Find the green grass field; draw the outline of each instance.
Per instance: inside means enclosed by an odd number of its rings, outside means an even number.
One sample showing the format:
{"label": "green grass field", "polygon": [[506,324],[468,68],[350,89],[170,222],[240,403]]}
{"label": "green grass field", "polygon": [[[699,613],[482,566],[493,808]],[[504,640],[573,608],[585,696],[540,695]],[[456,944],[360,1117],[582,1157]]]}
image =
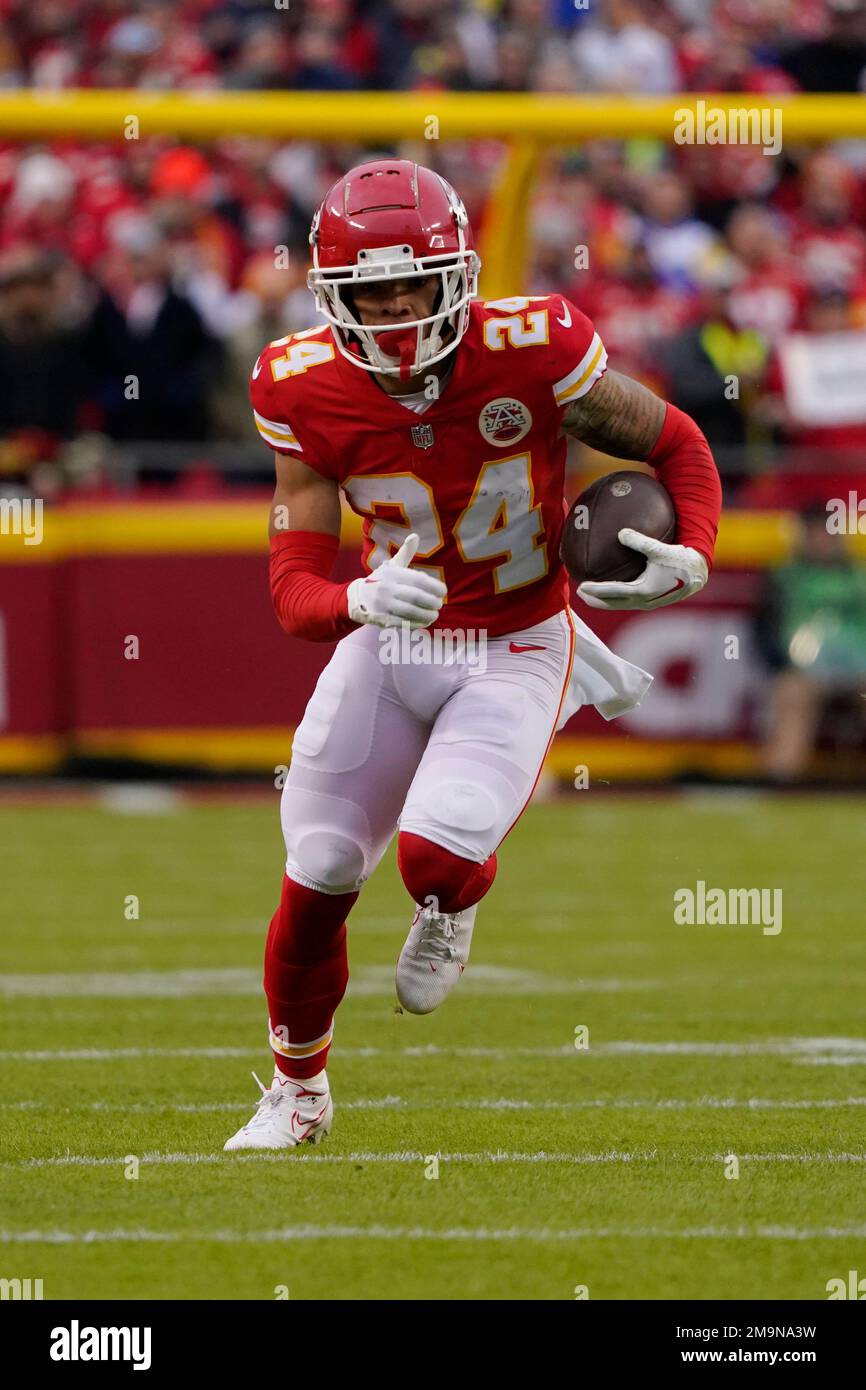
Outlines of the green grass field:
{"label": "green grass field", "polygon": [[[585,1285],[591,1299],[824,1299],[827,1280],[866,1268],[865,800],[704,795],[631,799],[586,791],[530,809],[501,852],[499,878],[479,914],[472,962],[461,985],[440,1012],[423,1020],[395,1012],[392,967],[409,922],[409,904],[390,856],[364,891],[350,926],[351,991],[340,1011],[329,1070],[337,1115],[327,1143],[289,1155],[223,1155],[223,1141],[251,1114],[258,1094],[249,1069],[271,1076],[260,975],[264,929],[278,897],[282,851],[276,803],[186,804],[162,815],[119,814],[96,808],[3,806],[0,965],[0,1277],[43,1278],[45,1298],[271,1298],[284,1285],[292,1299],[567,1299]],[[701,880],[712,886],[782,888],[783,931],[772,937],[756,926],[675,926],[672,894]],[[139,896],[139,920],[125,919],[124,900]],[[574,1048],[577,1027],[589,1028],[589,1049]],[[439,1155],[438,1179],[427,1178],[429,1155]],[[141,1159],[137,1180],[129,1177],[128,1155]]]}

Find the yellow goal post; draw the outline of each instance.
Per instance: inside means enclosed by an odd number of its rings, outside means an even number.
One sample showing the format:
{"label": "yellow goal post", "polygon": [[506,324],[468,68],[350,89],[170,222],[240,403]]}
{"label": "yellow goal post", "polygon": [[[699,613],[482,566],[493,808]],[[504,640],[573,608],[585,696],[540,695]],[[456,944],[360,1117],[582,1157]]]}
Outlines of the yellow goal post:
{"label": "yellow goal post", "polygon": [[657,98],[607,96],[576,97],[527,93],[386,92],[241,92],[211,91],[172,93],[122,89],[0,92],[0,142],[79,138],[99,140],[168,135],[183,141],[208,141],[228,134],[287,140],[417,142],[481,138],[503,141],[506,150],[494,184],[482,233],[483,291],[487,298],[504,297],[522,283],[527,256],[529,197],[544,149],[595,139],[649,137],[672,142],[684,117],[721,111],[745,130],[745,113],[778,112],[783,139],[792,143],[866,137],[866,97],[859,95],[813,95],[694,93]]}

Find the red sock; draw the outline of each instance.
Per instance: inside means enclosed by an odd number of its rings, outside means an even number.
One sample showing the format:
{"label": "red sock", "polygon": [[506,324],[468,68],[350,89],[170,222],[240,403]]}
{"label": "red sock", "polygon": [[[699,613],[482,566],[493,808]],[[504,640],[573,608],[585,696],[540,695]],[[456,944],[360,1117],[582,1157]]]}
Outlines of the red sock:
{"label": "red sock", "polygon": [[438,910],[444,913],[453,913],[461,911],[480,901],[492,885],[497,866],[495,852],[481,864],[458,856],[434,842],[410,832],[400,832],[398,839],[398,866],[405,885],[415,902],[423,906],[431,896],[437,900]]}
{"label": "red sock", "polygon": [[325,1066],[333,1033],[333,1015],[345,992],[348,976],[345,922],[359,893],[329,895],[300,885],[284,875],[280,906],[271,921],[265,952],[264,986],[269,1008],[270,1040],[278,1070],[297,1080],[312,1078]]}

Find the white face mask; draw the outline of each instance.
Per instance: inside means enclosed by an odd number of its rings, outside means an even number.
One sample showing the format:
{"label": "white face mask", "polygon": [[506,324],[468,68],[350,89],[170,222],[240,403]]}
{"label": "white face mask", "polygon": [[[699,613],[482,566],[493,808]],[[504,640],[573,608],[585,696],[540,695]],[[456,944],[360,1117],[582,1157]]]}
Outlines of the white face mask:
{"label": "white face mask", "polygon": [[[466,246],[460,228],[460,250],[416,257],[408,244],[359,251],[357,264],[320,268],[314,238],[317,222],[313,225],[313,268],[308,272],[307,285],[315,293],[317,309],[331,324],[339,350],[353,364],[367,371],[406,378],[443,359],[456,348],[468,327],[470,302],[477,294],[477,280],[481,262],[475,252]],[[363,325],[343,295],[346,289],[369,283],[383,283],[414,277],[438,276],[440,280],[436,312],[422,319],[407,322]]]}

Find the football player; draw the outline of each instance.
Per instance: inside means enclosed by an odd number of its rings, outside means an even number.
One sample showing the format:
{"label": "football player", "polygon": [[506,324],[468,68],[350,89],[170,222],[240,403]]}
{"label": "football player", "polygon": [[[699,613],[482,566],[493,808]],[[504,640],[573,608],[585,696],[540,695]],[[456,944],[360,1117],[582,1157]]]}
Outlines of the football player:
{"label": "football player", "polygon": [[[652,678],[612,653],[570,610],[568,578],[559,559],[567,434],[619,458],[649,461],[673,498],[678,527],[675,545],[628,531],[620,538],[647,558],[641,577],[631,582],[583,583],[579,593],[591,607],[652,609],[684,599],[706,584],[722,497],[718,474],[705,438],[690,418],[634,381],[607,369],[606,351],[588,319],[561,295],[476,302],[479,263],[463,203],[443,177],[410,161],[389,158],[356,166],[330,189],[312,222],[310,286],[327,323],[270,343],[252,368],[251,395],[258,432],[275,453],[277,479],[271,514],[270,585],[278,620],[288,634],[337,644],[296,731],[281,812],[287,855],[280,904],[270,924],[265,953],[265,982],[275,1073],[250,1122],[226,1143],[226,1149],[289,1148],[327,1135],[334,1114],[325,1070],[335,1014],[347,984],[346,919],[396,831],[398,866],[416,911],[396,968],[396,994],[405,1011],[426,1014],[442,1003],[466,966],[478,903],[494,882],[497,849],[528,803],[555,731],[585,702],[610,718],[637,704]],[[480,635],[484,661],[394,660],[391,628]],[[343,584],[329,579],[339,542],[342,496],[363,519],[363,575]]]}

